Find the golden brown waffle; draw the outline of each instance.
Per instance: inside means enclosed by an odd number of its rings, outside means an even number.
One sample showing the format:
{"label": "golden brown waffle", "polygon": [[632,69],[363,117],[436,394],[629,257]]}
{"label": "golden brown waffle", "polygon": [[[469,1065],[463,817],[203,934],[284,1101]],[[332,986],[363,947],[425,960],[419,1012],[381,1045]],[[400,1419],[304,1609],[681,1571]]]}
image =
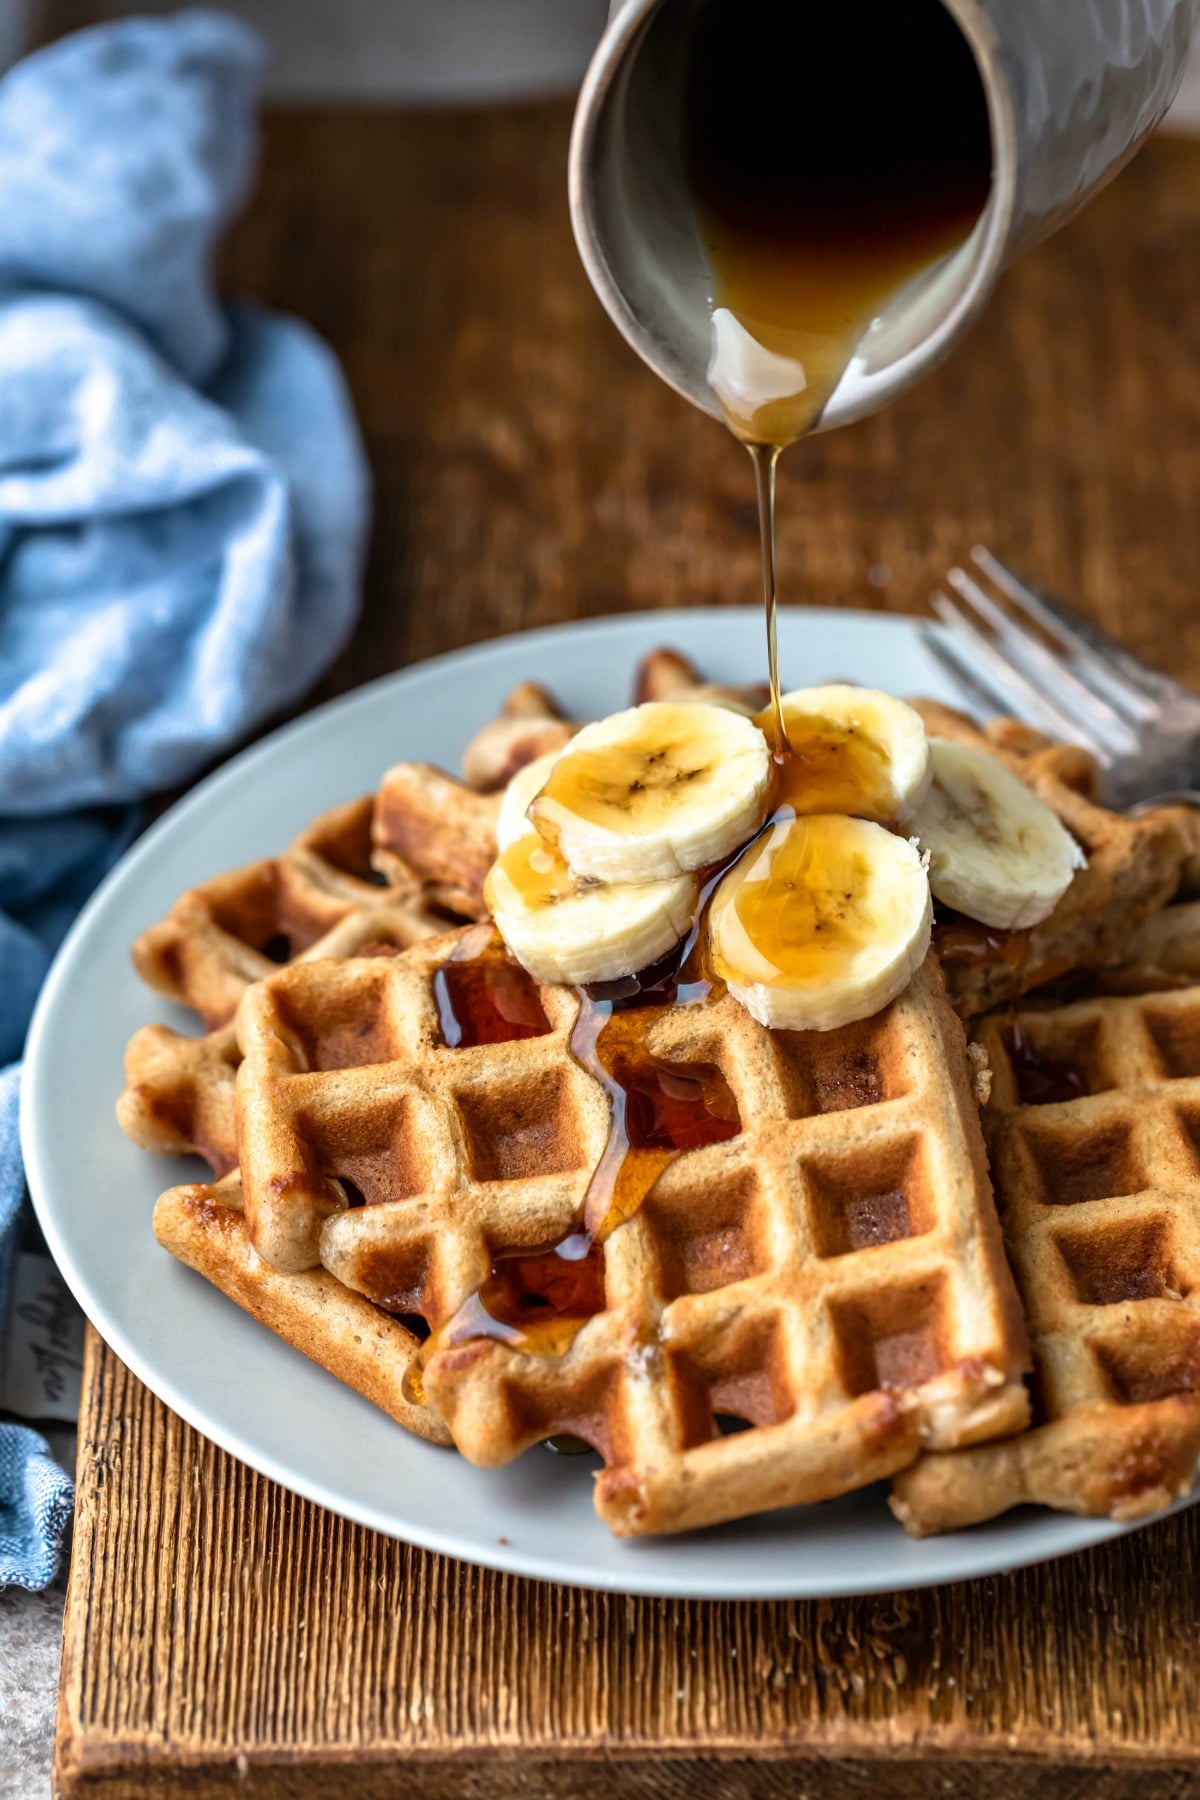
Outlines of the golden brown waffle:
{"label": "golden brown waffle", "polygon": [[1036,1355],[1035,1427],[1012,1441],[924,1459],[897,1479],[893,1506],[909,1530],[921,1535],[974,1523],[1027,1500],[1078,1513],[1130,1518],[1158,1510],[1190,1488],[1200,1447],[1200,988],[1135,997],[1100,997],[1057,1008],[1029,1008],[982,1021],[978,1031],[995,1071],[986,1123],[998,1204]]}
{"label": "golden brown waffle", "polygon": [[132,953],[136,971],[153,989],[194,1010],[209,1030],[229,1022],[245,989],[314,944],[356,911],[383,907],[412,909],[413,937],[445,927],[425,911],[426,898],[414,882],[389,884],[371,868],[371,836],[375,802],[369,795],[321,815],[282,853],[215,877],[182,895],[163,920],[148,928],[134,944]]}
{"label": "golden brown waffle", "polygon": [[566,718],[553,696],[537,682],[522,682],[505,699],[499,715],[476,732],[463,754],[460,773],[467,785],[483,794],[500,791],[517,771],[544,754],[563,747],[579,728],[579,723]]}
{"label": "golden brown waffle", "polygon": [[[560,1355],[479,1336],[435,1348],[424,1371],[424,1393],[472,1462],[497,1466],[539,1440],[569,1433],[595,1446],[607,1464],[596,1485],[597,1511],[620,1534],[679,1530],[844,1492],[905,1466],[924,1443],[947,1448],[1019,1429],[1027,1415],[1024,1332],[993,1213],[964,1040],[932,957],[904,996],[877,1019],[830,1034],[767,1033],[730,997],[702,1009],[664,1008],[647,1036],[648,1053],[678,1072],[719,1067],[738,1108],[737,1135],[674,1157],[635,1216],[604,1245],[602,1303]],[[512,1252],[542,1252],[572,1232],[609,1131],[609,1101],[567,1048],[580,1001],[569,989],[528,989],[545,1020],[540,1035],[450,1048],[439,1026],[438,986],[470,970],[471,937],[453,933],[386,962],[300,963],[248,991],[240,1011],[239,1117],[248,1229],[258,1252],[281,1270],[324,1268],[357,1292],[441,1331]],[[717,1422],[730,1418],[755,1428],[724,1436]]]}
{"label": "golden brown waffle", "polygon": [[662,647],[647,654],[636,667],[633,692],[633,704],[671,700],[705,700],[722,704],[751,715],[760,712],[769,703],[769,688],[764,682],[736,686],[706,682],[694,663],[677,649]]}
{"label": "golden brown waffle", "polygon": [[441,908],[443,929],[449,914],[476,920],[486,916],[482,885],[497,853],[496,827],[500,803],[500,793],[481,794],[432,765],[408,762],[395,765],[384,775],[376,801],[372,831],[372,862],[377,873],[396,889],[413,888],[421,894],[426,905]]}
{"label": "golden brown waffle", "polygon": [[370,869],[373,800],[368,797],[322,815],[282,854],[217,877],[184,895],[161,922],[149,928],[133,946],[134,965],[149,985],[195,1011],[209,1030],[192,1038],[161,1025],[148,1025],[134,1035],[126,1051],[125,1088],[116,1107],[120,1125],[137,1144],[157,1154],[201,1154],[219,1176],[236,1166],[234,1078],[240,1058],[230,1020],[244,989],[294,955],[337,957],[394,951],[447,928],[446,912],[432,906],[421,888],[389,886]]}
{"label": "golden brown waffle", "polygon": [[430,1410],[409,1398],[407,1379],[420,1350],[420,1339],[399,1320],[344,1287],[320,1268],[290,1275],[273,1269],[254,1253],[245,1228],[240,1186],[235,1175],[213,1186],[182,1186],[161,1195],[154,1212],[154,1229],[159,1242],[180,1260],[197,1271],[278,1336],[384,1410],[401,1425],[435,1442],[450,1443],[449,1434]]}
{"label": "golden brown waffle", "polygon": [[1200,983],[1200,900],[1186,899],[1175,903],[1141,921],[1123,940],[1118,961],[1095,972],[1096,981],[1110,992],[1140,993],[1158,990],[1193,986]]}
{"label": "golden brown waffle", "polygon": [[995,720],[983,731],[965,716],[934,702],[916,701],[930,734],[988,750],[999,757],[1048,804],[1083,848],[1087,861],[1053,912],[1037,926],[1025,931],[994,930],[964,919],[944,919],[935,930],[935,941],[952,1001],[962,1016],[969,1017],[1010,1001],[1073,970],[1111,963],[1121,958],[1128,935],[1173,898],[1192,859],[1196,821],[1182,808],[1163,808],[1135,818],[1107,811],[1095,801],[1095,766],[1085,751],[1052,743],[1015,720]]}
{"label": "golden brown waffle", "polygon": [[125,1086],[116,1104],[117,1120],[128,1137],[141,1148],[159,1155],[200,1155],[219,1178],[237,1167],[235,1080],[240,1057],[232,1024],[193,1038],[156,1023],[141,1028],[128,1042],[124,1063]]}

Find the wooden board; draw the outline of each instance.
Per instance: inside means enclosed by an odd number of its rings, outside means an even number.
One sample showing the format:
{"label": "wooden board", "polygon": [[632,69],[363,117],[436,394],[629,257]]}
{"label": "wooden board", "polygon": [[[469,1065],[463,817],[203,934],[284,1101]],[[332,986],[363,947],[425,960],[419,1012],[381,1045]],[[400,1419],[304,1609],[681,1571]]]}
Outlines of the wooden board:
{"label": "wooden board", "polygon": [[824,1800],[963,1794],[988,1800],[1181,1796],[1200,1784],[1200,1508],[1146,1529],[1113,1546],[1017,1575],[914,1594],[822,1603],[684,1603],[591,1594],[493,1574],[391,1542],[292,1497],[212,1446],[157,1402],[91,1333],[84,1386],[79,1497],[60,1704],[57,1774],[61,1796],[229,1793],[277,1796],[442,1797],[687,1796],[700,1780],[720,1800],[810,1793]]}
{"label": "wooden board", "polygon": [[[812,1605],[690,1605],[579,1594],[485,1573],[382,1540],[284,1494],[184,1428],[93,1338],[89,1350],[57,1753],[58,1793],[425,1797],[662,1796],[909,1796],[1184,1796],[1200,1784],[1200,1509],[1094,1553],[1026,1574],[919,1595]],[[746,631],[760,632],[750,472],[738,447],[649,376],[620,342],[588,290],[571,245],[564,200],[565,109],[540,107],[460,114],[279,114],[268,122],[263,183],[226,259],[230,286],[310,318],[345,361],[377,477],[376,524],[362,626],[321,696],[421,657],[526,625],[642,606],[746,600]],[[1075,226],[1012,270],[980,328],[944,370],[882,417],[799,448],[781,482],[781,572],[785,599],[915,610],[947,564],[978,539],[1200,686],[1200,345],[1200,145],[1156,143]]]}

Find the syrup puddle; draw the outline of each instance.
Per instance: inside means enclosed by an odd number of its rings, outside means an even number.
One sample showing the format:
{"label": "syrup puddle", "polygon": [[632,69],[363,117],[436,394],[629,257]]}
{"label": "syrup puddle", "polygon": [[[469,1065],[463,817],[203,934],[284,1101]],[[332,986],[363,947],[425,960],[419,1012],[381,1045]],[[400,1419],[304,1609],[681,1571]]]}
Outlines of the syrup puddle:
{"label": "syrup puddle", "polygon": [[1088,1095],[1091,1090],[1084,1070],[1073,1060],[1048,1056],[1039,1050],[1014,1019],[1005,1043],[1021,1105],[1042,1105],[1071,1101]]}

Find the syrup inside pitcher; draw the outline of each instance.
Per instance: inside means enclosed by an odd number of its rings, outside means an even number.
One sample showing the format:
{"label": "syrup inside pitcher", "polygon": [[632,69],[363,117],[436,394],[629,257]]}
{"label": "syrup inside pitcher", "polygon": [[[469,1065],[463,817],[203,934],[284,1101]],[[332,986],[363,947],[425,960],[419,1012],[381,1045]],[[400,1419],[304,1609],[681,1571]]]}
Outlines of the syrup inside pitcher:
{"label": "syrup inside pitcher", "polygon": [[684,166],[712,279],[712,352],[708,377],[730,430],[750,448],[756,464],[777,751],[786,751],[775,650],[774,478],[777,453],[813,427],[874,318],[901,287],[967,237],[987,200],[991,175],[991,143],[986,99],[972,52],[941,0],[873,0],[816,7],[791,0],[703,0],[694,21],[684,88],[683,127]]}

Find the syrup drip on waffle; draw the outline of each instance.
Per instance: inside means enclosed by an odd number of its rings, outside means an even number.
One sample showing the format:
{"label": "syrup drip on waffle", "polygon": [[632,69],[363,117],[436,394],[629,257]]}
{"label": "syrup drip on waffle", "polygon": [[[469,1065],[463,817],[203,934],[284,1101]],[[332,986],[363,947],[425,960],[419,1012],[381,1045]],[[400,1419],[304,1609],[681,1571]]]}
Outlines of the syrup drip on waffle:
{"label": "syrup drip on waffle", "polygon": [[1076,1063],[1066,1058],[1049,1057],[1040,1051],[1015,1020],[1005,1042],[1020,1100],[1023,1105],[1039,1105],[1071,1101],[1085,1096],[1090,1092],[1086,1072]]}
{"label": "syrup drip on waffle", "polygon": [[443,1039],[449,1048],[494,1044],[545,1035],[550,1029],[534,980],[506,953],[490,925],[469,933],[456,953],[436,973],[433,992]]}
{"label": "syrup drip on waffle", "polygon": [[503,1251],[496,1254],[488,1277],[437,1336],[440,1349],[462,1341],[484,1338],[505,1343],[515,1348],[559,1356],[568,1349],[581,1325],[604,1308],[604,1264],[602,1247],[584,1232],[574,1232],[554,1246],[544,1249]]}
{"label": "syrup drip on waffle", "polygon": [[[489,1338],[529,1352],[562,1355],[585,1322],[604,1309],[604,1242],[618,1226],[635,1215],[663,1170],[681,1152],[731,1139],[742,1129],[736,1103],[722,1071],[714,1064],[675,1065],[655,1056],[648,1045],[654,1025],[666,1008],[710,1005],[724,989],[705,964],[703,923],[709,897],[726,869],[723,864],[705,883],[689,935],[668,960],[625,980],[580,991],[580,1010],[569,1042],[572,1055],[610,1097],[611,1123],[608,1142],[588,1185],[582,1223],[555,1245],[496,1252],[488,1278],[425,1345],[422,1362],[438,1351],[469,1340]],[[473,932],[442,970],[436,990],[443,1033],[448,1044],[488,1041],[475,1034],[495,1026],[494,996],[501,978],[462,974],[486,963],[510,968],[523,980],[529,979],[507,959],[495,934],[481,940]],[[527,1035],[521,1026],[507,1035]]]}
{"label": "syrup drip on waffle", "polygon": [[990,927],[956,914],[947,914],[935,919],[934,940],[940,961],[947,964],[968,966],[993,962],[997,958],[1015,968],[1020,966],[1028,933]]}

